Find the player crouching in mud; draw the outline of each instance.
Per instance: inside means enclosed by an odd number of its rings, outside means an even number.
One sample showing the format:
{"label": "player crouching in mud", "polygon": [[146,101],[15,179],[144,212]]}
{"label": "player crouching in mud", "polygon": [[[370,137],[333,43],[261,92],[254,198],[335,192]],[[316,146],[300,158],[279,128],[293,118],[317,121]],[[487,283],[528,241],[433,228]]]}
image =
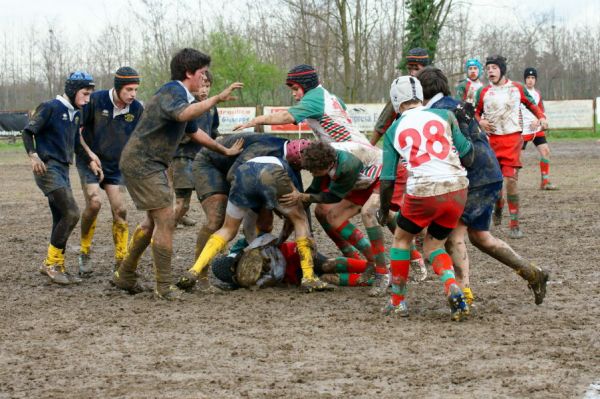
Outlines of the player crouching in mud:
{"label": "player crouching in mud", "polygon": [[216,233],[212,234],[192,268],[187,271],[179,280],[177,284],[179,288],[188,290],[194,287],[203,270],[226,246],[236,235],[245,216],[252,213],[258,213],[263,208],[279,211],[293,226],[302,273],[301,288],[306,292],[329,290],[334,287],[320,280],[314,273],[313,254],[314,245],[311,238],[308,220],[305,210],[299,203],[291,206],[282,206],[278,199],[283,195],[296,191],[301,187],[288,163],[280,158],[269,156],[263,156],[250,159],[235,170],[227,205],[224,224]]}

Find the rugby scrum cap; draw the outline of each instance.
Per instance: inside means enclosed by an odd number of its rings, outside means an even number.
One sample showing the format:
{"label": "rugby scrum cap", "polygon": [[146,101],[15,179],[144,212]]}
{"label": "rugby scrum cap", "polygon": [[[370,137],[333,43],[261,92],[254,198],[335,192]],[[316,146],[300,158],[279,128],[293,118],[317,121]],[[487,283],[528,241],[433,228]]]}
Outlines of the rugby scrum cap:
{"label": "rugby scrum cap", "polygon": [[291,166],[296,169],[301,169],[302,151],[310,145],[312,141],[305,139],[297,139],[288,141],[286,148],[286,159]]}
{"label": "rugby scrum cap", "polygon": [[530,76],[532,76],[536,78],[537,80],[537,70],[533,67],[529,67],[524,70],[524,79],[525,79]]}
{"label": "rugby scrum cap", "polygon": [[474,58],[473,58],[466,60],[465,69],[465,70],[468,75],[468,70],[469,68],[474,66],[478,68],[478,78],[481,77],[482,71],[483,71],[483,67],[481,63],[478,59]]}
{"label": "rugby scrum cap", "polygon": [[410,76],[402,76],[397,78],[392,82],[390,90],[390,98],[395,111],[399,112],[400,104],[413,100],[423,101],[423,90],[421,84],[417,78]]}
{"label": "rugby scrum cap", "polygon": [[303,89],[305,93],[319,85],[319,81],[317,72],[314,67],[306,64],[301,64],[292,68],[288,73],[286,79],[286,85],[291,86],[294,84],[298,84]]}
{"label": "rugby scrum cap", "polygon": [[117,92],[124,86],[130,84],[139,84],[141,80],[140,76],[136,70],[128,66],[123,66],[118,69],[115,74],[114,79],[114,87]]}
{"label": "rugby scrum cap", "polygon": [[82,89],[87,88],[93,88],[95,85],[92,75],[88,74],[87,72],[81,71],[76,71],[71,73],[65,82],[65,93],[73,105],[75,104],[75,97],[77,92]]}
{"label": "rugby scrum cap", "polygon": [[486,66],[492,64],[496,65],[499,67],[502,76],[505,76],[507,71],[507,67],[506,58],[500,55],[491,55],[486,58],[486,62],[485,64]]}

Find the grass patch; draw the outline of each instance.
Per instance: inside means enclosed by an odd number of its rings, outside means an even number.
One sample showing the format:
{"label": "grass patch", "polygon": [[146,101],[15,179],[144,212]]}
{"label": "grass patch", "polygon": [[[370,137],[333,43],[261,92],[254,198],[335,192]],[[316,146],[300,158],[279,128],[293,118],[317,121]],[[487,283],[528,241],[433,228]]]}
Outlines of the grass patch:
{"label": "grass patch", "polygon": [[13,143],[8,140],[0,140],[0,151],[4,152],[19,151],[24,151],[23,143],[21,139],[17,138],[15,142]]}
{"label": "grass patch", "polygon": [[554,140],[560,140],[583,139],[589,139],[600,138],[600,131],[586,130],[550,130],[546,134],[549,139]]}

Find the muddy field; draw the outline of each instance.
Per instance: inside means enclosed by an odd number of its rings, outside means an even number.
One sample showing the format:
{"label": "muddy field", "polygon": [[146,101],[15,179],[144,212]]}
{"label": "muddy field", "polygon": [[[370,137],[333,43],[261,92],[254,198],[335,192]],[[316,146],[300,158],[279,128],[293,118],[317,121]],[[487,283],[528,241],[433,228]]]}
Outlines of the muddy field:
{"label": "muddy field", "polygon": [[[92,254],[97,263],[95,276],[76,288],[51,285],[37,270],[45,255],[51,222],[46,200],[34,183],[27,160],[22,152],[0,152],[0,282],[0,398],[82,398],[323,397],[583,398],[593,382],[600,382],[600,147],[597,141],[553,142],[552,180],[562,188],[556,192],[538,191],[539,173],[535,148],[527,148],[521,180],[522,227],[527,237],[509,243],[518,251],[552,272],[545,304],[536,307],[525,283],[506,267],[472,249],[472,288],[477,298],[473,316],[466,323],[452,323],[439,280],[435,279],[409,286],[408,303],[412,316],[402,320],[386,320],[378,313],[385,299],[368,298],[366,288],[342,288],[333,293],[302,294],[295,288],[206,294],[198,292],[187,295],[182,303],[167,303],[153,299],[152,293],[130,296],[111,288],[108,282],[112,265],[111,219],[106,199],[99,219]],[[180,228],[176,230],[174,266],[178,274],[191,265],[196,228]],[[80,234],[77,226],[67,249],[67,265],[75,269]],[[140,267],[145,279],[151,281],[150,255],[146,252]],[[333,256],[332,246],[321,234],[318,238],[321,251]],[[76,173],[72,171],[73,189],[82,208],[83,201]],[[130,203],[130,229],[142,216]],[[202,213],[194,200],[191,216],[201,221]],[[499,237],[506,238],[505,226],[494,231]]]}

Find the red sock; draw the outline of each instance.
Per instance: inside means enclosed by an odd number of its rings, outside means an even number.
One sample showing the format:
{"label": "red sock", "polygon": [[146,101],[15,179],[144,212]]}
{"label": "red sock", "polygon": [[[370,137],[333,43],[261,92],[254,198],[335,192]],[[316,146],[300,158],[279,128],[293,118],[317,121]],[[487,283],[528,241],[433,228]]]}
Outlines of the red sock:
{"label": "red sock", "polygon": [[457,284],[454,273],[452,259],[444,249],[439,249],[430,254],[430,261],[433,269],[436,274],[440,276],[440,278],[444,285],[444,290],[446,294],[448,294],[449,288],[452,284]]}

